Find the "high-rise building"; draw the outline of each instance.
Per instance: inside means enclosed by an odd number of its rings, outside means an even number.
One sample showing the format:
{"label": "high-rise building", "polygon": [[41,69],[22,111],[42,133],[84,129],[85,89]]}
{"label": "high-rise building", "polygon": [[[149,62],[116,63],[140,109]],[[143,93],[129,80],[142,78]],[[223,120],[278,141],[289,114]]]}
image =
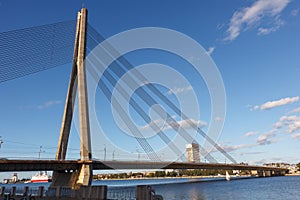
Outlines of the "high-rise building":
{"label": "high-rise building", "polygon": [[192,144],[187,144],[186,147],[186,152],[187,160],[188,162],[199,163],[200,161],[199,145],[200,144],[194,143],[190,143]]}

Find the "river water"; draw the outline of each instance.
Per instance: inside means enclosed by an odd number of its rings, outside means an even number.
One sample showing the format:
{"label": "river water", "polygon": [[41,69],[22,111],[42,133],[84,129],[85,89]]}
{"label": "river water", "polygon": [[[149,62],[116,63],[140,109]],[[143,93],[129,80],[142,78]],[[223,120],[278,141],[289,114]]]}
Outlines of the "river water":
{"label": "river water", "polygon": [[161,194],[166,200],[221,200],[266,200],[291,200],[300,199],[300,176],[297,177],[279,177],[261,178],[257,178],[242,180],[225,181],[203,182],[192,183],[165,185],[161,185],[157,187],[153,186],[157,194]]}
{"label": "river water", "polygon": [[[108,185],[108,195],[112,199],[132,199],[135,194],[135,185],[151,185],[155,192],[163,196],[164,200],[232,200],[240,199],[247,200],[259,199],[264,200],[268,199],[273,200],[291,200],[300,199],[300,176],[284,176],[283,177],[251,178],[227,181],[223,178],[215,179],[176,178],[172,179],[149,179],[127,180],[102,180],[93,182],[93,185]],[[41,185],[48,187],[49,183],[44,184],[14,184],[19,188],[26,186],[24,185],[34,188]],[[13,186],[9,184],[4,186],[7,188]],[[123,198],[126,196],[131,198]]]}

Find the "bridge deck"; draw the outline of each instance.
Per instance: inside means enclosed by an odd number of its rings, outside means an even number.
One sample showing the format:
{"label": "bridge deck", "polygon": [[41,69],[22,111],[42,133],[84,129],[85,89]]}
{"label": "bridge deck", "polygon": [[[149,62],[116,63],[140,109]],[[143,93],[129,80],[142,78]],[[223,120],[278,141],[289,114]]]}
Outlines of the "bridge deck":
{"label": "bridge deck", "polygon": [[90,161],[68,160],[0,160],[0,172],[9,171],[37,171],[42,170],[51,171],[78,170],[82,164],[91,164],[94,170],[122,169],[214,169],[237,170],[264,170],[283,171],[287,170],[283,168],[271,167],[259,166],[236,164],[208,163],[198,163],[176,162],[171,163],[167,162],[160,162],[122,161]]}

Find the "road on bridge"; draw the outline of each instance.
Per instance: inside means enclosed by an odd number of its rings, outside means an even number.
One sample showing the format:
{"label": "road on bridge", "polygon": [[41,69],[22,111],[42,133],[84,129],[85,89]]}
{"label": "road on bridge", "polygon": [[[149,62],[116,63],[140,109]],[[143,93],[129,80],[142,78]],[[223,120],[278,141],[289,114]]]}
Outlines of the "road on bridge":
{"label": "road on bridge", "polygon": [[99,161],[95,160],[91,161],[69,160],[0,160],[0,172],[9,171],[38,171],[42,170],[51,171],[74,171],[79,170],[81,165],[84,164],[92,165],[93,170],[125,169],[213,169],[236,170],[268,170],[285,172],[287,169],[284,168],[270,167],[252,165],[236,164],[208,163],[199,163],[177,162],[172,163],[166,162],[128,161]]}

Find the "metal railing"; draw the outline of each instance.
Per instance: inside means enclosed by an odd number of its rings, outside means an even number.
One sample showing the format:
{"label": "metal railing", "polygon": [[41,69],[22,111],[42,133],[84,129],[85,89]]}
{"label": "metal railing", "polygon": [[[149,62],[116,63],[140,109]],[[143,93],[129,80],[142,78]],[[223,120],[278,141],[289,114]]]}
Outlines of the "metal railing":
{"label": "metal railing", "polygon": [[135,200],[136,198],[136,188],[134,187],[114,187],[112,188],[108,188],[107,195],[107,199],[110,200]]}

